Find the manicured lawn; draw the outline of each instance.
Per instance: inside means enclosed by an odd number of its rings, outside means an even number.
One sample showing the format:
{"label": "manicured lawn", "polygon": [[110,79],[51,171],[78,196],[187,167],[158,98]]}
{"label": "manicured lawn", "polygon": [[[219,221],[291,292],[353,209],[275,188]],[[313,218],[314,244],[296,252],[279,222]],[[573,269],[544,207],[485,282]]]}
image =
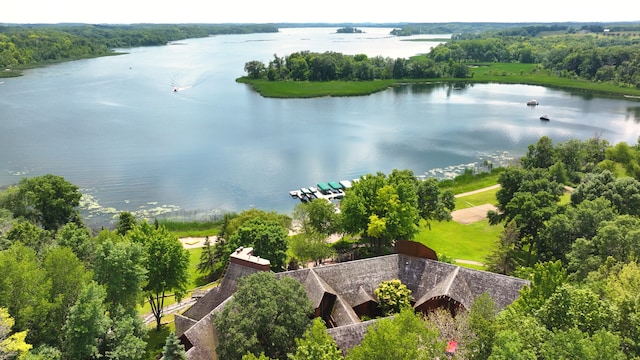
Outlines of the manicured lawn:
{"label": "manicured lawn", "polygon": [[[443,254],[453,259],[459,259],[476,261],[484,264],[486,256],[490,254],[498,240],[500,235],[504,229],[503,225],[490,226],[487,219],[473,224],[464,225],[453,221],[447,222],[431,222],[431,230],[427,227],[422,227],[420,233],[413,239],[431,248],[439,254]],[[459,264],[463,266],[468,265]]]}
{"label": "manicured lawn", "polygon": [[455,210],[459,210],[481,205],[486,204],[497,204],[496,193],[499,189],[498,188],[490,190],[484,191],[479,193],[457,198],[456,197],[455,204]]}

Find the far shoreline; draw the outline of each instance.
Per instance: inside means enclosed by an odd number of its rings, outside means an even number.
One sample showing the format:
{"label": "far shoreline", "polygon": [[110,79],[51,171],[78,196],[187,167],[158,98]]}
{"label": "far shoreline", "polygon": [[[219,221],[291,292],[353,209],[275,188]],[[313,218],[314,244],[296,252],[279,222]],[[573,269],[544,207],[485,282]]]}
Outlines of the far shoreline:
{"label": "far shoreline", "polygon": [[619,86],[607,83],[598,83],[585,80],[564,78],[552,75],[546,70],[537,69],[537,64],[483,63],[485,64],[471,64],[472,77],[466,78],[401,79],[362,81],[329,81],[325,82],[315,81],[271,81],[264,79],[254,79],[244,76],[236,79],[236,83],[243,83],[250,86],[263,97],[268,98],[295,99],[325,97],[364,96],[379,92],[395,86],[415,84],[447,83],[456,85],[463,84],[489,83],[535,85],[564,90],[579,91],[606,96],[613,96],[633,100],[640,100],[640,89]]}

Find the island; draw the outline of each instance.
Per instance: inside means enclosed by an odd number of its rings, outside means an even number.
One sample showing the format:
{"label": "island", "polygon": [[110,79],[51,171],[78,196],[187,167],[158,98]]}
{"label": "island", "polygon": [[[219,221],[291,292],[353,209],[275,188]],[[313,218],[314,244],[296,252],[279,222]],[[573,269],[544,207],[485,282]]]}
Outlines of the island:
{"label": "island", "polygon": [[[259,61],[248,61],[244,68],[246,75],[235,81],[249,84],[263,96],[281,98],[366,95],[405,83],[446,82],[454,84],[495,82],[499,83],[536,85],[632,98],[640,96],[640,68],[634,65],[640,62],[640,23],[622,23],[605,26],[594,26],[587,24],[553,24],[500,28],[489,31],[454,34],[450,38],[431,48],[427,53],[405,58],[392,58],[381,55],[372,57],[364,54],[348,55],[333,52],[317,53],[303,51],[276,58],[265,64]],[[345,27],[340,29],[345,32],[358,30]]]}
{"label": "island", "polygon": [[361,30],[354,27],[346,26],[348,27],[343,27],[338,29],[336,32],[339,33],[363,33],[365,32]]}

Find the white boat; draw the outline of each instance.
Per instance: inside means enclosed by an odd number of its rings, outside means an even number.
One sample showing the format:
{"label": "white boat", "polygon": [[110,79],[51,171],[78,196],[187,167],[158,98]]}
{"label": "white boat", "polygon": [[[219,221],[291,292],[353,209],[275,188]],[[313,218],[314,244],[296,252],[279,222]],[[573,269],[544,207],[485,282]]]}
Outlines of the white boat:
{"label": "white boat", "polygon": [[548,115],[544,114],[545,115],[540,116],[540,120],[547,121],[551,120],[550,119]]}
{"label": "white boat", "polygon": [[529,106],[535,106],[539,105],[539,102],[537,100],[533,99],[530,100],[526,102],[528,103],[525,103]]}

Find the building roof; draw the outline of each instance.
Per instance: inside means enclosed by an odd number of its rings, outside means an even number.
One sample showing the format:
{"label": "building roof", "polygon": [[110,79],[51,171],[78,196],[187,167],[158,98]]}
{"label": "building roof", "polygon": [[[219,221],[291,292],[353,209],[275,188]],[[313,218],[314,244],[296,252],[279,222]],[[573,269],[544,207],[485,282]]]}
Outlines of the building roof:
{"label": "building roof", "polygon": [[[328,293],[335,298],[331,315],[336,327],[328,330],[343,351],[359,343],[366,330],[366,324],[361,321],[353,308],[370,301],[377,301],[373,291],[383,281],[398,279],[412,291],[416,308],[430,300],[447,297],[468,309],[471,305],[474,298],[486,292],[493,298],[499,308],[504,308],[518,297],[520,289],[529,283],[525,280],[489,272],[469,269],[428,259],[402,254],[394,254],[378,257],[279,273],[275,275],[279,278],[287,276],[298,280],[304,287],[308,297],[316,310]],[[181,328],[183,325],[195,327],[207,318],[212,311],[219,311],[236,290],[238,278],[259,271],[239,263],[231,263],[221,284],[217,290],[209,293],[182,315],[196,321],[196,325],[183,319],[180,323],[176,322],[176,331],[178,335],[184,334],[183,341],[194,345],[210,343],[206,334],[200,333],[208,327],[197,327],[198,331]],[[193,360],[200,357],[188,357]],[[205,340],[197,340],[201,336]]]}

